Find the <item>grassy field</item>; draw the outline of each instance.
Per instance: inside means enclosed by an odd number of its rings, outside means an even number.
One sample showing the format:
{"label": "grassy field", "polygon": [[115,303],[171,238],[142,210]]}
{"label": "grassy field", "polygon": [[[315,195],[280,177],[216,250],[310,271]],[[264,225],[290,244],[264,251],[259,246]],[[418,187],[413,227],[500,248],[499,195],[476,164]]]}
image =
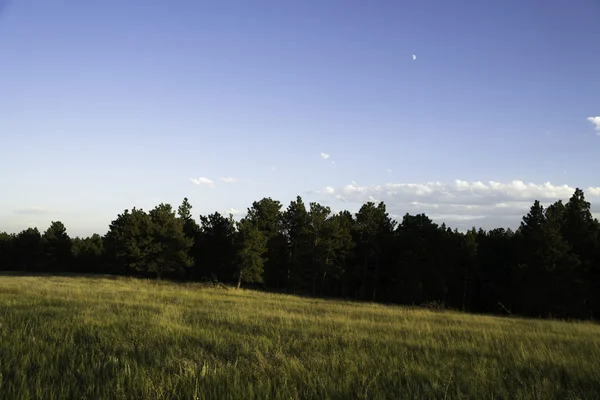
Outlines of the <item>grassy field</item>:
{"label": "grassy field", "polygon": [[379,305],[328,301],[248,291],[209,289],[193,284],[178,284],[121,278],[0,276],[0,398],[31,399],[108,399],[119,398],[152,399],[216,399],[239,398],[274,399],[392,399],[428,398],[513,399],[600,398],[600,326],[589,323],[570,323],[476,316],[450,312],[441,313]]}

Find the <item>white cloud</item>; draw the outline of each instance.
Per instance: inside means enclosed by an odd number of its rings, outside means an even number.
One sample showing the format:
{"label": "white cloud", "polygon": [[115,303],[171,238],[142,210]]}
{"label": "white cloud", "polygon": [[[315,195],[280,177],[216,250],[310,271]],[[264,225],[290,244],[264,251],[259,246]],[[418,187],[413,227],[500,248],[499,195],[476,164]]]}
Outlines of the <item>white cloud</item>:
{"label": "white cloud", "polygon": [[[482,221],[499,226],[506,226],[509,220],[511,226],[517,225],[522,216],[527,213],[534,200],[538,200],[544,204],[548,204],[560,199],[569,200],[576,188],[566,185],[554,185],[548,182],[543,184],[527,183],[517,180],[502,183],[493,181],[486,182],[457,180],[449,184],[437,182],[419,183],[387,183],[383,185],[361,186],[354,182],[338,189],[325,190],[321,192],[344,202],[362,204],[368,201],[384,201],[391,215],[403,216],[406,212],[413,214],[424,212],[433,219],[450,223],[470,225],[465,221],[477,220],[477,226]],[[584,190],[586,198],[600,198],[600,187],[590,187]]]}
{"label": "white cloud", "polygon": [[198,178],[189,178],[189,179],[193,184],[198,185],[202,185],[210,187],[214,187],[214,181],[210,179],[204,177],[200,177]]}
{"label": "white cloud", "polygon": [[594,117],[588,117],[587,120],[593,124],[598,135],[600,135],[600,116],[596,116]]}
{"label": "white cloud", "polygon": [[330,156],[331,155],[321,152],[320,155],[322,159],[328,159]]}
{"label": "white cloud", "polygon": [[238,181],[238,179],[237,178],[229,177],[222,177],[224,178],[220,178],[220,180],[226,183],[234,183]]}
{"label": "white cloud", "polygon": [[244,214],[245,214],[245,212],[234,208],[229,208],[226,212],[227,215],[232,214],[230,215],[236,216],[240,216]]}
{"label": "white cloud", "polygon": [[328,194],[332,194],[336,191],[335,190],[333,187],[328,186],[323,189],[323,192]]}

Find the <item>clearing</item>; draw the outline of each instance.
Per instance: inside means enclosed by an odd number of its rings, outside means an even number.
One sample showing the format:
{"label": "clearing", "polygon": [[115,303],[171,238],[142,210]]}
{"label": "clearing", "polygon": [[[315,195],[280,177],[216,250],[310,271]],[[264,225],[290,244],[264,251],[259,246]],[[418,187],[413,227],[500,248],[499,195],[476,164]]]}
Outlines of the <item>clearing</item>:
{"label": "clearing", "polygon": [[596,398],[600,395],[600,326],[590,323],[574,323],[481,316],[361,303],[323,300],[245,290],[208,289],[198,284],[179,284],[129,278],[4,276],[0,276],[0,397],[50,399],[64,398],[207,399],[247,398],[266,399],[373,399],[448,398],[509,399]]}

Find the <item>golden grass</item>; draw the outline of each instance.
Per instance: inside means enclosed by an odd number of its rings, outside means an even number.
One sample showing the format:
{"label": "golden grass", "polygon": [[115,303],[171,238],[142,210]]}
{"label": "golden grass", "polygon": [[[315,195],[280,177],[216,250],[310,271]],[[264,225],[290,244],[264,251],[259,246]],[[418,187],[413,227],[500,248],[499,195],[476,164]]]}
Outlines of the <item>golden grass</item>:
{"label": "golden grass", "polygon": [[217,399],[236,398],[279,399],[391,399],[424,398],[515,399],[600,398],[600,326],[589,323],[573,323],[479,316],[450,312],[437,312],[372,304],[322,300],[250,291],[209,289],[196,284],[178,284],[126,278],[0,276],[0,398],[56,398]]}

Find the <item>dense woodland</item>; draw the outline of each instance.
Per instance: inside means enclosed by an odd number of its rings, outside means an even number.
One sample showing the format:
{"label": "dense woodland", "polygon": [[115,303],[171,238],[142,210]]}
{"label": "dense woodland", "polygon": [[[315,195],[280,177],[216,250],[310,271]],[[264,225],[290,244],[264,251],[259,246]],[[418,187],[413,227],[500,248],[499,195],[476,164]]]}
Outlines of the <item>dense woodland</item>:
{"label": "dense woodland", "polygon": [[55,222],[42,234],[34,227],[15,234],[0,233],[0,271],[104,273],[129,275],[138,274],[160,278],[196,281],[208,280],[229,283],[237,286],[250,284],[272,291],[411,305],[431,305],[478,312],[548,317],[590,319],[600,315],[600,224],[592,215],[582,190],[577,189],[568,202],[559,201],[545,208],[536,200],[515,232],[505,229],[459,231],[433,223],[425,214],[405,215],[399,223],[387,215],[385,203],[365,203],[354,216],[348,210],[333,215],[328,207],[315,203],[305,204],[299,196],[286,207],[269,197],[253,203],[246,216],[238,222],[217,212],[194,219],[190,202],[186,198],[176,212],[169,204],[161,204],[148,212],[138,209],[126,210],[111,223],[105,237],[97,234],[87,238],[70,238],[62,222]]}

